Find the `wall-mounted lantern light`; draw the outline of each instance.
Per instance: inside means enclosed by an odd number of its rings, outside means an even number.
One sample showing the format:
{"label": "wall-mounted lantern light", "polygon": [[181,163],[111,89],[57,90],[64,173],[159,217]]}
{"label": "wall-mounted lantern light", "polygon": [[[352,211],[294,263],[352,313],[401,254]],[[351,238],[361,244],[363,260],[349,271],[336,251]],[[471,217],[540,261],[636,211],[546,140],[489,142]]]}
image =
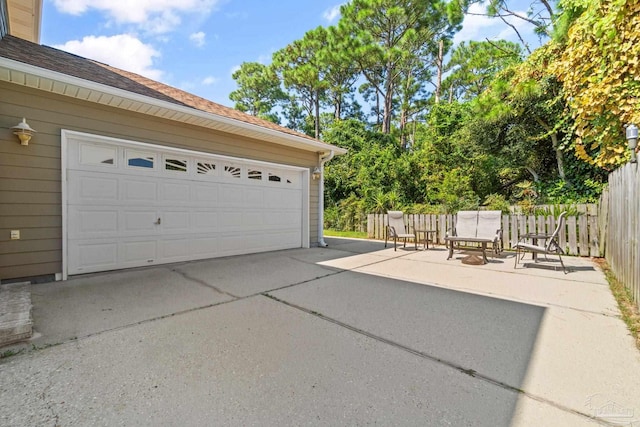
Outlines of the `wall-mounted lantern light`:
{"label": "wall-mounted lantern light", "polygon": [[313,180],[317,180],[320,179],[321,175],[321,173],[320,169],[316,166],[313,171],[312,174],[312,176]]}
{"label": "wall-mounted lantern light", "polygon": [[628,146],[631,152],[631,163],[637,163],[636,156],[636,151],[638,136],[638,127],[633,124],[629,124],[626,129],[626,138],[628,142]]}
{"label": "wall-mounted lantern light", "polygon": [[37,132],[28,125],[24,117],[21,122],[17,125],[11,128],[14,134],[19,138],[21,145],[28,145],[34,132],[35,133]]}

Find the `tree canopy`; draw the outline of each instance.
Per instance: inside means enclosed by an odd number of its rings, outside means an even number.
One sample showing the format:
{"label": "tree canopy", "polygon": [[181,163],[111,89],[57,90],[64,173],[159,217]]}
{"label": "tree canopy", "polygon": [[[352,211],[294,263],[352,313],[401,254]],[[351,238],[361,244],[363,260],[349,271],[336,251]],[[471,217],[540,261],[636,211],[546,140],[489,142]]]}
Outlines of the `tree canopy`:
{"label": "tree canopy", "polygon": [[491,0],[483,13],[509,23],[511,18],[524,20],[535,26],[539,35],[549,40],[534,52],[525,44],[502,40],[470,41],[453,46],[453,37],[476,0],[351,0],[342,6],[338,25],[316,28],[274,53],[272,65],[245,63],[234,76],[240,88],[231,95],[238,109],[273,120],[281,120],[285,125],[350,150],[347,155],[336,158],[326,166],[326,193],[329,224],[353,224],[366,212],[402,207],[419,211],[453,211],[485,204],[502,207],[509,203],[549,203],[594,201],[602,190],[608,170],[628,160],[623,126],[632,122],[640,125],[640,3],[634,0],[560,0],[556,6],[545,0],[533,0],[527,15],[515,13],[508,0]]}

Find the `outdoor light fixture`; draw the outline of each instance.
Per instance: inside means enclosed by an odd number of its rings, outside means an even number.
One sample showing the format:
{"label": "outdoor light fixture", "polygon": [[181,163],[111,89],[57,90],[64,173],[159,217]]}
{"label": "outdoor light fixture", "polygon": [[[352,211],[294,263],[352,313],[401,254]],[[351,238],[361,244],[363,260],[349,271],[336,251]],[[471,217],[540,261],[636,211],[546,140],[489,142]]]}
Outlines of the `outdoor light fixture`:
{"label": "outdoor light fixture", "polygon": [[636,151],[638,136],[638,127],[633,124],[629,124],[626,129],[626,138],[628,142],[628,146],[631,151],[631,162],[636,164]]}
{"label": "outdoor light fixture", "polygon": [[313,171],[312,174],[312,176],[313,180],[317,180],[320,179],[321,175],[321,173],[320,169],[316,166]]}
{"label": "outdoor light fixture", "polygon": [[17,125],[11,128],[14,134],[19,138],[21,145],[27,146],[32,136],[36,131],[28,125],[24,117],[21,122]]}

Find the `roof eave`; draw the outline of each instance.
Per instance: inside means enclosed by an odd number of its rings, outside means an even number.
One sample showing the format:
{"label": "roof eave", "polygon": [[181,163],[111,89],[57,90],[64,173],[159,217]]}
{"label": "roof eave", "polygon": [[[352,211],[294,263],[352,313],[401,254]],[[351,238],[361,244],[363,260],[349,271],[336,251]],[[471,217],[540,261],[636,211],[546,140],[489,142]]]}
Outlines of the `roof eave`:
{"label": "roof eave", "polygon": [[202,127],[244,136],[317,153],[325,153],[332,151],[336,154],[344,154],[348,151],[336,146],[260,126],[189,107],[179,105],[94,82],[6,58],[0,57],[0,81],[3,81],[87,101],[148,115],[167,119]]}

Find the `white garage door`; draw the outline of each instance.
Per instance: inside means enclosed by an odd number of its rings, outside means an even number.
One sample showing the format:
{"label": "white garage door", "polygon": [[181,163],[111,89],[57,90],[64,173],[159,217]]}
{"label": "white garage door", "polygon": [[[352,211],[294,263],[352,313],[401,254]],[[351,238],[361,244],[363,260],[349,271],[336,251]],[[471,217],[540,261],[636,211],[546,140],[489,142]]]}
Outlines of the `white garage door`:
{"label": "white garage door", "polygon": [[94,136],[63,130],[63,171],[64,273],[69,275],[149,265],[308,246],[308,208],[304,201],[308,193],[308,170],[261,162],[257,162]]}

